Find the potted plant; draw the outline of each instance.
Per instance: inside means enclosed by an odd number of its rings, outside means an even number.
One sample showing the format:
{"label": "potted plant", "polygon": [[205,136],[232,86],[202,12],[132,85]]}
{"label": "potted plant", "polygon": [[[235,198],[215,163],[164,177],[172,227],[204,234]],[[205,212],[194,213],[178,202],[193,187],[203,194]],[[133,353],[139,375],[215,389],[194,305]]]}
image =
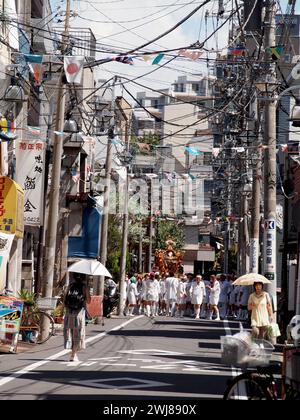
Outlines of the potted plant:
{"label": "potted plant", "polygon": [[[21,325],[30,325],[30,315],[32,312],[32,310],[36,309],[37,304],[36,299],[37,301],[37,296],[35,293],[25,289],[22,289],[18,294],[19,298],[24,302],[23,312],[22,316]],[[34,336],[34,334],[32,330],[27,330],[23,329],[21,334],[22,336],[22,340],[26,342],[33,343],[35,343]]]}
{"label": "potted plant", "polygon": [[63,324],[64,320],[64,308],[63,304],[59,304],[52,313],[52,315],[56,324]]}

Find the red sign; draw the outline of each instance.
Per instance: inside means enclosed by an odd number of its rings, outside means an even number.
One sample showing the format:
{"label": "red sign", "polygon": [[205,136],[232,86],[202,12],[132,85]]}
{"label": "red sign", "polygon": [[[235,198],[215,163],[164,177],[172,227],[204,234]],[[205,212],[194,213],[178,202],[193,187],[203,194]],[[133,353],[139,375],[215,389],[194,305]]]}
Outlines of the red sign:
{"label": "red sign", "polygon": [[87,306],[87,311],[90,317],[94,318],[95,317],[100,317],[103,315],[102,296],[93,296],[91,297],[91,301]]}

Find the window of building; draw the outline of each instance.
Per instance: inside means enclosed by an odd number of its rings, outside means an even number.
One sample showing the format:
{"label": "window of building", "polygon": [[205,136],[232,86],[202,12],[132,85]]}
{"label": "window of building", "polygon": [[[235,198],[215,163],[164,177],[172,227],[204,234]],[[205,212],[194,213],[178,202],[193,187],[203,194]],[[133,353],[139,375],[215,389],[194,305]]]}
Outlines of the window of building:
{"label": "window of building", "polygon": [[195,83],[197,84],[193,83],[192,86],[192,90],[197,93],[199,90],[199,84]]}
{"label": "window of building", "polygon": [[31,18],[34,19],[42,19],[43,17],[44,0],[32,0],[31,3]]}

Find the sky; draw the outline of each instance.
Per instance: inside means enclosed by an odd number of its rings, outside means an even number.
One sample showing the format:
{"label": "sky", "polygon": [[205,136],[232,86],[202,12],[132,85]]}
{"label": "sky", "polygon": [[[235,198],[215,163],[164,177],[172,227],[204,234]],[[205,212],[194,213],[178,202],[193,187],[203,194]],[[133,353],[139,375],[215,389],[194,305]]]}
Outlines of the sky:
{"label": "sky", "polygon": [[[79,16],[71,19],[71,25],[84,28],[90,26],[99,42],[112,50],[119,49],[125,51],[141,45],[157,36],[173,26],[200,4],[204,0],[71,0],[71,7]],[[179,76],[191,73],[207,73],[209,69],[204,58],[214,56],[205,54],[200,61],[196,63],[191,60],[180,58],[162,69],[142,60],[134,60],[134,67],[116,62],[100,66],[97,71],[98,79],[108,79],[114,74],[127,77],[132,79],[154,70],[155,72],[138,80],[141,83],[156,89],[167,88]],[[212,0],[184,24],[171,34],[167,36],[148,47],[153,51],[172,48],[186,47],[196,42],[206,38],[206,30],[209,35],[217,25],[221,25],[224,21],[219,21],[211,14],[217,10],[218,0]],[[221,49],[227,46],[228,36],[228,26],[226,25],[205,45],[209,48]],[[53,0],[52,4],[54,11],[58,5],[65,10],[65,0]],[[210,14],[206,28],[204,15],[207,10]],[[129,85],[133,93],[144,89]],[[280,1],[282,9],[286,10],[287,0]],[[300,14],[300,0],[298,0],[297,11]],[[100,55],[96,58],[103,58],[109,56],[108,54]],[[225,4],[231,5],[231,0],[224,0]],[[165,57],[161,64],[165,63],[170,57]]]}

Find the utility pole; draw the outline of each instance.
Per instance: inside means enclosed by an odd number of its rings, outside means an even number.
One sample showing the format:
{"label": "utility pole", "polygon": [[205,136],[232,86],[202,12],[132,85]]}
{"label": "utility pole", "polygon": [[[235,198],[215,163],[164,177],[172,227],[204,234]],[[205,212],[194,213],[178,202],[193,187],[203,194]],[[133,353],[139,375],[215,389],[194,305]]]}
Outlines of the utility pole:
{"label": "utility pole", "polygon": [[[61,136],[55,134],[53,152],[53,162],[49,202],[49,209],[47,225],[45,251],[45,264],[44,277],[45,279],[43,291],[43,296],[48,297],[52,297],[53,289],[54,271],[56,251],[57,229],[59,213],[60,184],[61,182],[61,160],[63,149],[63,142]],[[63,80],[63,69],[62,71],[59,83],[57,102],[56,125],[56,131],[62,132],[64,127],[65,111],[65,99],[66,91]],[[67,0],[66,7],[66,15],[65,26],[62,45],[62,54],[65,53],[68,43],[70,16],[71,12],[70,7],[70,0]],[[43,333],[47,333],[47,326],[45,322],[43,326]]]}
{"label": "utility pole", "polygon": [[[113,153],[113,146],[112,142],[114,138],[115,122],[115,103],[116,99],[115,94],[115,86],[117,79],[116,75],[113,82],[112,100],[111,107],[112,116],[111,125],[108,132],[108,139],[106,159],[105,170],[105,179],[104,202],[103,213],[101,235],[100,258],[101,263],[106,267],[107,259],[108,234],[109,216],[110,203],[111,181],[112,163]],[[105,278],[101,275],[99,289],[96,293],[103,297],[104,295],[104,282]]]}
{"label": "utility pole", "polygon": [[150,181],[150,192],[149,196],[150,204],[149,209],[150,207],[149,232],[149,239],[148,258],[148,267],[147,269],[149,273],[152,271],[152,264],[153,244],[153,229],[154,225],[153,220],[153,187],[152,178]]}
{"label": "utility pole", "polygon": [[[121,298],[125,295],[126,268],[127,258],[128,240],[129,222],[129,207],[128,209],[129,201],[129,166],[126,161],[126,175],[125,186],[124,209],[123,221],[122,244],[121,253],[120,276],[120,288],[119,286],[120,296],[118,310],[118,314],[121,318],[123,316],[125,307],[124,306],[125,301]],[[126,146],[126,153],[127,157],[129,155],[130,143],[130,139],[128,134],[128,130],[126,130],[126,140],[125,138]],[[128,124],[128,122],[125,123]]]}
{"label": "utility pole", "polygon": [[[264,274],[272,283],[268,286],[268,291],[272,298],[275,312],[277,311],[277,280],[276,276],[277,272],[277,258],[276,235],[277,231],[276,226],[276,195],[277,175],[276,148],[277,142],[276,117],[277,101],[272,92],[269,88],[277,82],[275,65],[269,53],[266,53],[266,62],[269,63],[266,70],[269,77],[267,84],[268,92],[266,95],[265,111],[264,143],[266,147],[265,156],[264,176],[265,198],[265,220],[264,243]],[[276,10],[276,2],[273,0],[267,0],[265,6],[265,28],[264,45],[266,49],[276,45],[276,26],[275,22]]]}
{"label": "utility pole", "polygon": [[259,265],[260,243],[260,234],[261,212],[261,204],[262,182],[262,153],[260,133],[260,108],[258,104],[258,119],[256,127],[257,155],[257,159],[255,167],[253,174],[253,184],[252,207],[251,228],[250,251],[250,273],[259,273]]}

